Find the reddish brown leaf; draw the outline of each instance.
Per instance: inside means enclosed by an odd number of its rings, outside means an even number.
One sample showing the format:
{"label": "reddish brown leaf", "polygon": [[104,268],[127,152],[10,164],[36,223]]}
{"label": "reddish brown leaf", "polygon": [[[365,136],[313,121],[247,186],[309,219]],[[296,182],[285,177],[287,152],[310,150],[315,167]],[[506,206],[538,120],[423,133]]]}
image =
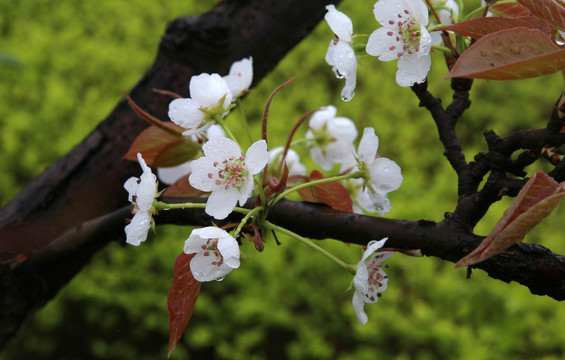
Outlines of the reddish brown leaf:
{"label": "reddish brown leaf", "polygon": [[200,291],[201,283],[194,279],[190,269],[190,262],[195,254],[189,254],[181,253],[175,260],[173,277],[171,289],[167,301],[167,305],[169,316],[170,333],[169,338],[168,357],[170,357],[183,333],[191,317]]}
{"label": "reddish brown leaf", "polygon": [[[338,182],[327,182],[329,183],[324,183],[305,188],[298,191],[302,198],[306,201],[321,203],[325,204],[337,210],[340,210],[346,212],[353,212],[353,204],[349,193],[345,187]],[[310,180],[318,180],[324,178],[323,174],[317,170],[313,170],[309,176]]]}
{"label": "reddish brown leaf", "polygon": [[170,197],[198,197],[206,193],[192,187],[189,182],[188,178],[190,174],[187,174],[179,179],[173,184],[164,191],[163,196]]}
{"label": "reddish brown leaf", "polygon": [[531,11],[532,15],[536,16],[561,29],[565,29],[565,7],[561,1],[551,0],[518,0],[518,2]]}
{"label": "reddish brown leaf", "polygon": [[530,15],[530,11],[522,5],[518,4],[499,4],[497,3],[492,6],[489,9],[492,13],[498,16],[506,16],[511,17],[526,16]]}
{"label": "reddish brown leaf", "polygon": [[453,78],[457,77],[499,80],[505,80],[535,77],[560,71],[565,68],[565,49],[560,49],[546,34],[541,31],[524,27],[518,27],[489,34],[481,38],[461,55],[446,78]]}
{"label": "reddish brown leaf", "polygon": [[468,266],[486,259],[499,253],[513,244],[522,241],[526,234],[552,212],[565,197],[565,193],[564,188],[542,171],[536,171],[521,190],[513,203],[506,211],[491,233],[487,236],[475,250],[457,262],[456,267]]}
{"label": "reddish brown leaf", "polygon": [[[151,166],[166,167],[178,165],[184,162],[194,159],[202,146],[198,144],[186,137],[173,135],[172,134],[154,126],[151,126],[143,131],[134,141],[124,158],[132,160],[137,160],[137,152],[141,153],[147,164]],[[170,123],[175,126],[179,126],[178,125]]]}
{"label": "reddish brown leaf", "polygon": [[181,136],[184,129],[176,124],[175,123],[162,121],[156,118],[144,110],[135,103],[130,97],[127,93],[125,95],[126,99],[134,111],[142,118],[147,121],[154,126],[160,128],[164,131],[169,133],[173,135]]}
{"label": "reddish brown leaf", "polygon": [[505,29],[509,29],[519,27],[523,27],[540,30],[549,36],[551,35],[551,28],[543,21],[538,18],[530,16],[525,16],[523,17],[512,18],[502,17],[487,17],[475,18],[464,21],[442,28],[442,30],[449,30],[465,36],[469,36],[478,39],[491,33],[494,33]]}

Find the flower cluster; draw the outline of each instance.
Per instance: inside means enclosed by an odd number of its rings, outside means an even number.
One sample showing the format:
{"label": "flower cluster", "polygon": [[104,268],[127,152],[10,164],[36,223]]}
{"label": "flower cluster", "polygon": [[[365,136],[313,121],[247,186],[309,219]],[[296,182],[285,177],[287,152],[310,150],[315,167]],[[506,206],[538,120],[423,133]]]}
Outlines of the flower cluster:
{"label": "flower cluster", "polygon": [[[398,59],[398,70],[396,74],[396,81],[400,86],[407,87],[424,81],[430,69],[432,37],[426,28],[428,24],[428,10],[424,2],[420,0],[380,0],[375,3],[373,11],[375,17],[382,27],[374,31],[369,37],[366,47],[366,52],[382,61],[389,61]],[[336,37],[331,41],[325,59],[332,68],[337,77],[346,79],[346,84],[341,94],[343,100],[348,101],[355,95],[357,62],[353,46],[353,26],[351,21],[344,13],[337,11],[334,5],[327,5],[325,19]],[[453,0],[435,0],[443,2],[438,6],[446,11],[439,12],[443,22],[448,20],[452,14],[458,12],[458,8],[453,6]]]}

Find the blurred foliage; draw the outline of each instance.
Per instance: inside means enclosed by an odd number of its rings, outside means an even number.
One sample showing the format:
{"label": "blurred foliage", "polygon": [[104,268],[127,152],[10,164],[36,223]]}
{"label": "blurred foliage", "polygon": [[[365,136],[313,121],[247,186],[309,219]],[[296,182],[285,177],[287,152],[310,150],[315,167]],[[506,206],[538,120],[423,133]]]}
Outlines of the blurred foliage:
{"label": "blurred foliage", "polygon": [[[366,306],[370,322],[364,326],[358,325],[351,305],[350,276],[320,255],[281,236],[279,246],[270,239],[261,255],[244,241],[242,249],[249,258],[223,281],[205,284],[188,328],[172,359],[561,359],[565,354],[565,336],[560,329],[565,320],[565,311],[552,298],[533,296],[521,285],[501,283],[476,270],[468,281],[465,270],[453,270],[453,264],[430,258],[413,258],[397,255],[389,260],[390,287],[378,303]],[[196,15],[211,7],[214,1],[61,2],[0,0],[0,52],[20,65],[0,64],[0,204],[4,205],[29,181],[88,134],[150,65],[167,22],[182,14]],[[275,87],[296,74],[296,80],[276,96],[271,107],[269,129],[271,147],[282,145],[290,125],[308,110],[334,103],[340,116],[350,117],[362,127],[374,126],[380,138],[379,153],[398,162],[405,178],[402,188],[389,195],[393,205],[389,218],[441,220],[445,212],[453,210],[456,200],[456,178],[446,162],[432,121],[410,90],[395,85],[396,63],[378,63],[374,58],[364,57],[359,68],[357,95],[347,104],[338,98],[343,82],[334,78],[323,57],[332,35],[324,22],[244,100],[242,107],[256,137],[265,100]],[[166,226],[139,248],[110,245],[53,300],[32,317],[1,355],[0,359],[153,359],[166,357],[168,330],[166,303],[174,261],[191,229]],[[517,82],[476,82],[472,91],[473,104],[457,126],[468,160],[485,148],[482,132],[489,128],[504,136],[521,128],[544,127],[562,85],[558,75]],[[541,244],[565,254],[561,236],[563,210],[559,210],[528,236],[527,241]],[[368,34],[377,26],[368,2],[346,2],[339,8],[353,18],[355,32]],[[441,79],[446,72],[440,55],[435,54],[429,89],[446,104],[450,101],[449,83]],[[357,262],[362,250],[330,240],[319,243],[351,263]],[[487,234],[512,200],[506,199],[496,204],[476,229],[478,234]],[[232,116],[235,125],[242,117],[237,111]]]}

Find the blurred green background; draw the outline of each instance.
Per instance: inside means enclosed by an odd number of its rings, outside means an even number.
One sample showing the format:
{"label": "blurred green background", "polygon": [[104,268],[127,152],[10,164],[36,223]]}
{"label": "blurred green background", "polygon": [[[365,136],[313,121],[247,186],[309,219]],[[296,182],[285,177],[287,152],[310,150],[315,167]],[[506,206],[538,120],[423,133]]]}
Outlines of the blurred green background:
{"label": "blurred green background", "polygon": [[[556,300],[532,295],[523,286],[495,281],[477,270],[469,281],[464,270],[453,270],[453,264],[432,258],[413,258],[397,255],[389,260],[390,287],[378,303],[366,306],[370,322],[363,327],[357,323],[351,304],[350,275],[307,248],[281,236],[279,247],[271,239],[261,255],[245,242],[241,248],[249,258],[222,282],[204,283],[192,320],[172,359],[561,359],[565,354],[565,310]],[[197,15],[210,8],[215,1],[57,1],[0,1],[0,205],[5,205],[27,182],[68,151],[95,127],[150,66],[167,22],[182,14]],[[374,126],[380,138],[379,153],[396,161],[401,166],[405,180],[401,188],[389,196],[394,207],[388,218],[442,220],[444,212],[453,210],[456,199],[455,175],[444,159],[433,123],[410,90],[398,87],[394,81],[395,63],[379,63],[373,58],[363,57],[358,72],[357,96],[347,104],[338,98],[343,82],[334,78],[323,57],[332,34],[323,22],[246,99],[242,106],[258,138],[258,121],[269,92],[295,74],[296,81],[278,94],[272,105],[270,119],[271,147],[282,145],[290,123],[308,110],[334,103],[339,115],[351,118],[361,127]],[[159,227],[158,233],[138,248],[109,245],[56,298],[29,320],[0,356],[5,359],[165,359],[169,326],[166,305],[174,260],[191,228]],[[544,127],[562,85],[559,75],[517,82],[476,81],[472,93],[472,106],[457,127],[469,161],[476,152],[485,150],[482,132],[492,128],[502,136],[524,127]],[[525,240],[544,245],[559,253],[565,253],[561,234],[564,211],[560,208]],[[372,2],[349,1],[338,7],[354,20],[354,32],[368,34],[378,26],[372,15]],[[451,96],[441,55],[433,55],[430,90],[447,104]],[[477,234],[487,234],[511,201],[507,199],[496,204],[477,228]],[[338,252],[348,262],[357,263],[362,250],[329,240],[321,242],[325,248]],[[237,125],[237,112],[231,115]]]}

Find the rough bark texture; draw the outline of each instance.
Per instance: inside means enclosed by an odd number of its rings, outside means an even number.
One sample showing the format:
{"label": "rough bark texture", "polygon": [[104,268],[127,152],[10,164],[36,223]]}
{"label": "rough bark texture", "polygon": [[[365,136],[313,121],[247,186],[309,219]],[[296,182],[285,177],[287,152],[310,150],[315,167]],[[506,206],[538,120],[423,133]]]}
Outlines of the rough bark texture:
{"label": "rough bark texture", "polygon": [[[138,164],[122,159],[134,139],[148,125],[135,115],[123,99],[105,120],[78,146],[26,186],[0,213],[0,347],[13,336],[27,315],[50,300],[89,260],[93,254],[109,242],[123,237],[124,211],[117,216],[110,214],[128,204],[121,185],[128,177],[138,175]],[[154,64],[130,92],[132,99],[150,113],[162,119],[166,119],[170,97],[155,94],[152,89],[167,89],[188,97],[188,80],[192,75],[204,72],[225,74],[234,61],[250,56],[254,58],[254,82],[258,81],[271,71],[290,49],[302,40],[324,16],[328,0],[226,0],[219,2],[213,10],[198,17],[180,17],[170,23],[163,37]],[[82,236],[91,229],[97,236]]]}

